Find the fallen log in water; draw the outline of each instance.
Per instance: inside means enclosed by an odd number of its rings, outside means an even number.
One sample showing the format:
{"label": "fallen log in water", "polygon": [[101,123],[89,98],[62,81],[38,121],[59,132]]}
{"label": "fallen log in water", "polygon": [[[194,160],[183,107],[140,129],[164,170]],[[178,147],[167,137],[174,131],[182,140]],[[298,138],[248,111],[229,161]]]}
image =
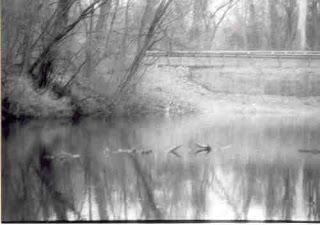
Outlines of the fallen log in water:
{"label": "fallen log in water", "polygon": [[314,149],[299,149],[298,151],[301,153],[305,153],[316,154],[320,154],[320,150]]}
{"label": "fallen log in water", "polygon": [[181,158],[181,155],[177,152],[176,151],[183,145],[180,145],[176,146],[172,148],[167,152],[170,153],[174,155],[179,158]]}
{"label": "fallen log in water", "polygon": [[153,153],[153,150],[149,149],[147,150],[139,149],[141,150],[133,148],[131,149],[120,149],[122,148],[112,151],[107,147],[106,148],[104,151],[104,154],[107,155],[111,153],[114,154],[122,153],[133,154],[138,154],[147,155]]}

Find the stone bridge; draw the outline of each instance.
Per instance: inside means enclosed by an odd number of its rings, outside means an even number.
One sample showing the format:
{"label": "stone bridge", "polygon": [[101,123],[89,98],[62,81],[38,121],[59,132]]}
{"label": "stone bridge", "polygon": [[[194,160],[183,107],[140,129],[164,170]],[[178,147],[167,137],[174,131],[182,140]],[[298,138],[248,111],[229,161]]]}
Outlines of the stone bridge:
{"label": "stone bridge", "polygon": [[217,92],[229,93],[258,94],[278,95],[289,96],[320,96],[320,51],[177,51],[171,52],[147,51],[146,63],[156,65],[159,69],[171,67],[184,71],[190,79],[212,91]]}
{"label": "stone bridge", "polygon": [[287,68],[285,67],[295,68],[316,67],[320,67],[320,51],[175,51],[171,52],[157,51],[148,51],[146,55],[147,62],[155,62],[159,66],[168,66],[177,67],[181,66],[186,67],[226,67],[224,66],[233,67],[246,67],[250,66],[267,67],[280,67]]}

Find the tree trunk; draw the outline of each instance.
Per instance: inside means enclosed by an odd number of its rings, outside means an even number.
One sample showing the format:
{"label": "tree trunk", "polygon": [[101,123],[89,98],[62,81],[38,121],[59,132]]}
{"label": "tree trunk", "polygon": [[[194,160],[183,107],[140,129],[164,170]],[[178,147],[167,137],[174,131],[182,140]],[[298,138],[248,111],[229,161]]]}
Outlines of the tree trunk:
{"label": "tree trunk", "polygon": [[193,11],[192,24],[190,32],[189,40],[192,41],[198,39],[200,35],[201,27],[201,6],[202,0],[194,0],[193,3]]}
{"label": "tree trunk", "polygon": [[116,18],[119,4],[119,0],[114,0],[116,1],[115,4],[114,10],[113,12],[111,21],[109,29],[106,40],[106,45],[105,45],[106,47],[105,54],[103,55],[107,56],[108,54],[109,44],[110,40],[113,30],[114,23]]}
{"label": "tree trunk", "polygon": [[97,36],[100,36],[100,34],[104,27],[110,12],[111,6],[111,0],[105,0],[106,3],[101,6],[99,14],[95,28],[95,31],[98,33]]}
{"label": "tree trunk", "polygon": [[150,19],[150,15],[152,11],[152,7],[154,2],[152,1],[154,0],[145,0],[145,5],[143,15],[141,19],[138,35],[137,42],[137,53],[141,50],[141,46],[144,41],[145,35],[146,25],[149,19]]}
{"label": "tree trunk", "polygon": [[[53,25],[52,33],[51,33],[47,36],[46,41],[47,43],[51,43],[53,41],[53,37],[57,36],[59,34],[64,30],[68,23],[68,16],[69,10],[73,2],[72,0],[59,0],[56,11],[56,16]],[[52,78],[51,76],[54,70],[55,65],[55,61],[59,56],[59,50],[58,46],[56,46],[51,48],[45,58],[42,62],[39,67],[39,75],[38,86],[41,88],[47,87]]]}
{"label": "tree trunk", "polygon": [[285,2],[285,9],[287,16],[287,20],[286,25],[287,29],[285,41],[285,47],[287,50],[291,50],[293,47],[293,42],[295,37],[294,16],[294,12],[296,5],[296,0],[289,0]]}
{"label": "tree trunk", "polygon": [[130,0],[126,0],[125,18],[124,21],[124,33],[122,39],[121,49],[122,47],[121,52],[121,57],[123,61],[125,58],[127,47],[127,40],[129,24],[129,12]]}
{"label": "tree trunk", "polygon": [[244,17],[242,21],[241,28],[241,33],[243,38],[244,44],[244,49],[248,50],[248,38],[247,34],[248,32],[248,28],[247,21],[248,15],[247,11],[248,5],[247,1],[243,3],[243,11]]}
{"label": "tree trunk", "polygon": [[161,0],[161,1],[155,12],[152,20],[150,24],[147,32],[141,47],[140,49],[135,56],[129,68],[125,74],[123,79],[120,85],[119,86],[119,92],[121,92],[126,88],[138,71],[141,62],[147,50],[149,50],[156,42],[156,40],[154,40],[155,33],[163,17],[172,1],[173,0]]}
{"label": "tree trunk", "polygon": [[311,39],[312,39],[311,46],[312,50],[316,50],[320,49],[320,30],[319,32],[320,26],[320,1],[318,0],[314,0],[312,1],[311,16],[312,29],[311,36],[312,36]]}
{"label": "tree trunk", "polygon": [[270,22],[270,40],[269,38],[270,43],[269,44],[271,49],[274,50],[278,50],[279,48],[278,35],[278,26],[279,16],[276,8],[277,0],[269,0],[269,4]]}
{"label": "tree trunk", "polygon": [[96,25],[94,29],[95,31],[95,44],[94,48],[97,52],[97,56],[100,56],[104,53],[102,52],[101,51],[101,44],[102,46],[105,41],[107,28],[107,21],[110,13],[112,0],[104,0],[105,2],[106,3],[101,6],[100,10]]}
{"label": "tree trunk", "polygon": [[93,23],[93,12],[92,12],[89,19],[89,28],[87,30],[87,36],[86,53],[86,69],[85,76],[89,77],[91,75],[92,71],[92,41]]}
{"label": "tree trunk", "polygon": [[299,11],[298,28],[300,35],[299,42],[300,40],[300,48],[301,50],[305,50],[306,46],[306,27],[307,9],[307,0],[300,0],[299,2],[298,0]]}
{"label": "tree trunk", "polygon": [[32,29],[34,22],[34,16],[31,14],[35,12],[35,7],[34,2],[36,1],[28,1],[27,3],[28,5],[26,6],[27,10],[26,14],[25,12],[26,23],[23,30],[24,35],[23,42],[23,55],[22,53],[23,62],[22,73],[25,74],[27,73],[30,66],[31,53],[32,49],[31,50],[32,38]]}
{"label": "tree trunk", "polygon": [[249,49],[258,49],[260,46],[260,36],[258,27],[258,23],[256,13],[256,7],[253,2],[252,0],[251,0],[249,6],[249,23],[248,28],[249,33],[247,33],[248,37],[248,44]]}

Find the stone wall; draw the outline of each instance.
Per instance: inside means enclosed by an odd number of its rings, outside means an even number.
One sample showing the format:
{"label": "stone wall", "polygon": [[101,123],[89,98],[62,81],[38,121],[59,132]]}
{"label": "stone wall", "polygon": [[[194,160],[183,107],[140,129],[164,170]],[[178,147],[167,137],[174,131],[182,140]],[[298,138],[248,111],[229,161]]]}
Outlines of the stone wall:
{"label": "stone wall", "polygon": [[266,57],[244,56],[232,56],[198,57],[160,57],[156,60],[156,58],[149,58],[147,57],[146,61],[149,62],[156,61],[156,64],[160,66],[174,66],[197,67],[250,67],[254,66],[264,68],[320,68],[320,54],[319,57],[306,56],[302,57],[294,56],[270,56]]}
{"label": "stone wall", "polygon": [[296,96],[300,97],[307,96],[320,96],[320,55],[312,54],[298,54],[298,55],[282,53],[278,55],[272,55],[272,52],[267,52],[260,56],[257,52],[249,53],[226,53],[227,55],[215,55],[208,57],[200,52],[194,55],[185,53],[179,53],[168,56],[160,56],[156,59],[151,57],[147,58],[147,62],[155,62],[156,66],[160,67],[183,67],[189,69],[189,78],[210,90],[215,92],[251,94],[255,95],[260,94],[290,96]]}

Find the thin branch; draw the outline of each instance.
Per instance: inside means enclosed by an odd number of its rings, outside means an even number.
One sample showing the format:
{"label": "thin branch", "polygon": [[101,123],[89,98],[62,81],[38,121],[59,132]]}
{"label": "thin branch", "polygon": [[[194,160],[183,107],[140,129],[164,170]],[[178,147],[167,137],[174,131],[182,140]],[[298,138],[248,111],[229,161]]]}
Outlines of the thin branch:
{"label": "thin branch", "polygon": [[115,20],[117,15],[117,11],[119,4],[119,0],[116,0],[116,3],[114,11],[112,17],[109,31],[107,35],[106,43],[105,47],[106,45],[106,55],[108,51],[108,47],[111,34],[113,32],[113,28]]}
{"label": "thin branch", "polygon": [[71,84],[71,83],[76,77],[79,73],[84,65],[86,64],[87,60],[86,58],[83,63],[78,67],[77,71],[73,74],[69,80],[63,87],[63,89],[64,89]]}
{"label": "thin branch", "polygon": [[223,4],[216,9],[213,13],[210,13],[209,17],[210,19],[214,18],[219,11],[226,6],[233,2],[233,0],[229,0],[229,1],[224,4]]}

